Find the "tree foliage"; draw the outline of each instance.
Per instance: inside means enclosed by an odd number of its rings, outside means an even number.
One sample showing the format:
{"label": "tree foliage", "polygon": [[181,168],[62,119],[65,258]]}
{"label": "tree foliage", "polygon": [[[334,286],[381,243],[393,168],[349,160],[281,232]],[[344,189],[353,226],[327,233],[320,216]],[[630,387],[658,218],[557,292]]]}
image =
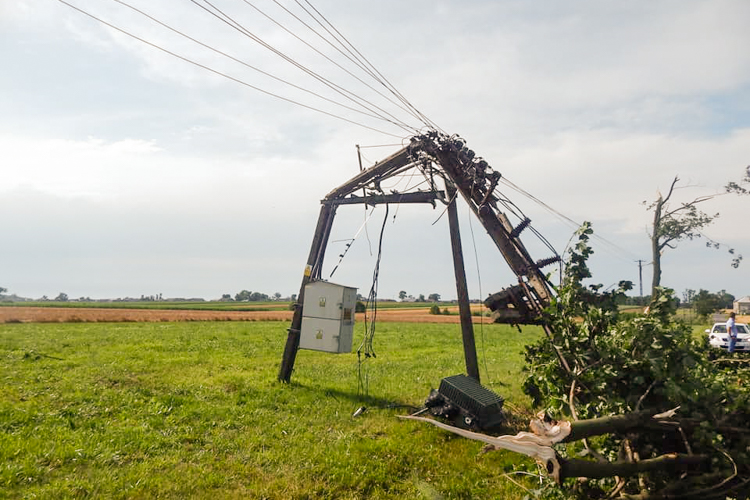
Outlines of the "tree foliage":
{"label": "tree foliage", "polygon": [[723,290],[717,293],[711,293],[701,288],[698,293],[694,297],[692,301],[693,310],[700,316],[706,316],[722,309],[728,309],[733,307],[734,296]]}
{"label": "tree foliage", "polygon": [[719,299],[717,295],[711,293],[701,288],[692,301],[692,305],[697,315],[704,317],[719,310],[720,306]]}
{"label": "tree foliage", "polygon": [[[719,213],[710,215],[698,209],[698,205],[712,199],[721,194],[731,194],[746,195],[750,193],[744,186],[750,182],[750,167],[747,167],[744,178],[738,182],[729,182],[724,188],[724,193],[712,194],[698,197],[688,202],[682,202],[676,208],[669,203],[680,179],[675,176],[665,197],[659,192],[657,199],[651,203],[644,202],[648,210],[654,212],[652,231],[650,235],[651,243],[653,271],[652,286],[652,296],[655,289],[661,285],[661,256],[667,248],[674,249],[680,241],[697,239],[702,237],[706,239],[706,247],[720,249],[723,245],[706,237],[701,231],[719,217]],[[729,248],[728,252],[732,257],[731,265],[735,268],[739,267],[743,255],[736,254],[734,248]]]}
{"label": "tree foliage", "polygon": [[745,195],[750,194],[750,192],[744,185],[750,184],[750,166],[746,166],[745,176],[737,183],[732,181],[727,184],[724,189],[726,193],[732,193],[741,195]]}
{"label": "tree foliage", "polygon": [[651,242],[653,271],[652,288],[652,296],[661,283],[661,256],[666,248],[674,249],[677,243],[683,240],[691,240],[702,237],[701,229],[710,225],[720,214],[709,215],[697,209],[697,205],[714,197],[706,196],[697,198],[689,202],[680,204],[677,208],[671,208],[669,202],[679,178],[675,177],[666,196],[658,195],[657,200],[647,206],[647,210],[653,210],[654,214],[651,236]]}
{"label": "tree foliage", "polygon": [[270,297],[266,294],[258,292],[252,292],[247,290],[243,290],[235,295],[235,301],[240,302],[254,301],[252,302],[260,301],[268,301]]}
{"label": "tree foliage", "polygon": [[[659,426],[621,435],[612,435],[569,447],[559,452],[634,462],[676,453],[705,456],[710,462],[710,469],[690,471],[683,477],[668,470],[641,473],[633,478],[610,478],[566,482],[564,495],[576,498],[698,498],[702,500],[727,497],[746,498],[750,487],[750,439],[747,424],[750,419],[750,391],[746,383],[750,371],[741,364],[718,360],[705,344],[693,340],[691,329],[675,320],[676,302],[670,289],[657,288],[647,313],[631,317],[620,317],[616,305],[617,297],[631,287],[629,282],[621,282],[618,290],[602,293],[600,285],[584,285],[583,280],[592,276],[585,262],[593,251],[587,244],[592,230],[587,223],[578,233],[578,244],[570,250],[561,286],[557,290],[557,297],[547,311],[552,336],[526,348],[528,375],[523,388],[536,404],[555,417],[572,421],[646,410],[663,411],[680,407],[670,426]],[[550,497],[564,493],[557,489]]]}

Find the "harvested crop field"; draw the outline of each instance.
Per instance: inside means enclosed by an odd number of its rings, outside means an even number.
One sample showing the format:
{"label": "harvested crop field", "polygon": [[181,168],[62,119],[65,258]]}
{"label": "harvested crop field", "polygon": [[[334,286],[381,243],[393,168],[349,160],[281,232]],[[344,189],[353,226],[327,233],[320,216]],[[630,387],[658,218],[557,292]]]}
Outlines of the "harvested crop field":
{"label": "harvested crop field", "polygon": [[[291,321],[292,311],[234,311],[122,309],[53,307],[9,307],[0,307],[0,323],[58,323],[81,322],[167,322],[190,321]],[[455,308],[450,315],[432,315],[427,308],[395,308],[393,309],[378,309],[377,314],[377,321],[394,322],[455,323],[461,323]],[[357,321],[364,321],[364,315],[357,314]]]}

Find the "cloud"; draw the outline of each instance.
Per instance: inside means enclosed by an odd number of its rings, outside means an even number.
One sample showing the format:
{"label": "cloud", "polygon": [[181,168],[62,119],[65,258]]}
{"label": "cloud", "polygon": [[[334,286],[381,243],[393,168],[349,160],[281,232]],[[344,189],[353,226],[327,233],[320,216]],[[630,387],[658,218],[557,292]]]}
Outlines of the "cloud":
{"label": "cloud", "polygon": [[[365,167],[391,154],[409,133],[398,127],[326,104],[321,109],[398,136],[393,137],[280,101],[181,61],[88,19],[57,2],[22,0],[2,3],[0,21],[10,41],[0,51],[14,70],[0,75],[0,146],[3,152],[3,210],[22,214],[26,225],[3,226],[19,245],[13,250],[20,267],[13,287],[55,285],[47,294],[76,279],[85,295],[87,282],[105,294],[119,294],[117,283],[133,283],[126,293],[168,293],[168,289],[140,290],[169,284],[186,295],[232,293],[247,285],[266,292],[295,290],[322,197],[360,171],[355,144],[361,145]],[[693,188],[678,192],[688,200],[740,177],[747,160],[750,71],[750,38],[744,25],[750,5],[743,1],[667,1],[648,4],[592,1],[554,2],[419,0],[412,2],[342,3],[325,0],[315,5],[410,102],[450,133],[457,133],[507,178],[574,221],[593,220],[597,231],[620,247],[615,256],[596,251],[608,280],[624,269],[633,272],[632,258],[647,258],[649,213],[638,202],[651,199],[677,175]],[[432,210],[400,209],[398,223],[389,226],[382,291],[453,294],[442,225],[430,226],[437,214]],[[215,47],[327,97],[344,98],[189,3],[137,1],[134,5]],[[321,102],[200,47],[115,2],[80,5],[150,41],[251,83],[312,105]],[[300,62],[412,125],[418,121],[245,6],[229,14]],[[705,210],[722,212],[709,235],[740,247],[748,242],[741,218],[746,200],[721,196]],[[574,227],[511,189],[507,194],[559,248],[564,248]],[[362,255],[353,250],[341,279],[368,282],[372,270],[369,249],[362,244]],[[508,278],[495,248],[478,242],[483,275],[497,272],[492,285],[507,286]],[[286,13],[277,10],[278,19],[337,61],[351,63]],[[361,224],[361,212],[341,212],[341,238],[350,237]],[[738,277],[702,274],[707,283],[740,283]],[[53,247],[68,260],[40,263]],[[367,76],[366,80],[392,100],[397,99]],[[544,247],[534,248],[533,256],[546,257]]]}
{"label": "cloud", "polygon": [[[650,216],[639,202],[655,200],[657,188],[665,192],[675,175],[680,177],[683,186],[694,186],[675,193],[674,202],[689,201],[699,196],[721,192],[726,182],[740,180],[747,159],[746,145],[750,139],[750,129],[741,129],[726,137],[701,138],[655,134],[626,134],[616,131],[565,132],[550,137],[547,146],[518,150],[500,169],[509,179],[575,220],[621,219],[620,232],[639,233],[650,223]],[[738,205],[744,201],[738,197],[722,197],[707,205],[703,210],[726,212],[725,219],[735,225],[739,212]],[[715,229],[718,238],[728,237],[729,228],[717,221]]]}

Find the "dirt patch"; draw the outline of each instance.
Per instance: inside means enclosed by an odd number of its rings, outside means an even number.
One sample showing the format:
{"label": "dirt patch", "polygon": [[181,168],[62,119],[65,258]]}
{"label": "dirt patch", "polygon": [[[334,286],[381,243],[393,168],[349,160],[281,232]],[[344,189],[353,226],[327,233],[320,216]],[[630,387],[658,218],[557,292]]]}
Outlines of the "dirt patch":
{"label": "dirt patch", "polygon": [[0,307],[0,322],[8,323],[47,322],[150,322],[205,321],[254,321],[291,319],[291,311],[215,311],[193,310],[165,310],[131,309],[28,307]]}
{"label": "dirt patch", "polygon": [[[135,309],[75,308],[35,307],[0,307],[0,323],[62,323],[85,322],[168,322],[191,321],[292,321],[292,311],[217,311],[195,310],[157,310]],[[377,313],[377,321],[394,322],[455,323],[460,323],[459,317],[456,313],[449,315],[431,315],[427,309],[380,309]],[[357,321],[364,321],[364,315],[358,314]]]}
{"label": "dirt patch", "polygon": [[[231,311],[127,309],[44,307],[0,307],[0,323],[63,323],[86,322],[168,322],[191,321],[292,321],[292,311]],[[391,322],[438,323],[461,323],[456,308],[452,307],[450,315],[432,315],[427,308],[379,309],[377,312],[377,321]],[[750,324],[750,315],[737,316],[737,322]],[[360,322],[364,321],[364,314],[357,314],[356,320]],[[481,317],[473,317],[474,324],[478,324]],[[483,318],[486,323],[491,321],[487,318]]]}

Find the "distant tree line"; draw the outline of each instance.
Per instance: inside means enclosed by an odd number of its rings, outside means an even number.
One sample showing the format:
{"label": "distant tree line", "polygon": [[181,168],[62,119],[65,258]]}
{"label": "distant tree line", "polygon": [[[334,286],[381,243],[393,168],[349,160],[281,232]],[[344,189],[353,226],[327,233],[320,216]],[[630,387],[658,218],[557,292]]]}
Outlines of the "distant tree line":
{"label": "distant tree line", "polygon": [[688,289],[683,292],[684,305],[691,308],[700,316],[707,316],[712,313],[720,310],[733,308],[735,297],[724,290],[715,293],[711,293],[701,288],[696,294],[695,290]]}
{"label": "distant tree line", "polygon": [[429,294],[426,300],[424,294],[419,294],[416,298],[413,296],[406,293],[408,292],[401,290],[398,295],[398,296],[401,301],[414,302],[439,302],[441,298],[440,294],[436,293]]}
{"label": "distant tree line", "polygon": [[[281,300],[282,296],[279,292],[274,293],[273,296],[259,292],[252,292],[248,290],[243,290],[232,297],[231,294],[223,294],[220,300],[223,301],[250,302],[259,302],[275,300]],[[295,295],[292,299],[293,301],[296,297]]]}
{"label": "distant tree line", "polygon": [[[703,289],[696,290],[690,289],[686,289],[682,295],[682,300],[674,296],[672,299],[677,307],[687,308],[691,309],[699,316],[705,317],[712,313],[722,310],[733,308],[735,296],[723,290],[713,293]],[[640,297],[621,296],[617,300],[618,305],[636,305],[645,306],[651,302],[651,295]]]}

